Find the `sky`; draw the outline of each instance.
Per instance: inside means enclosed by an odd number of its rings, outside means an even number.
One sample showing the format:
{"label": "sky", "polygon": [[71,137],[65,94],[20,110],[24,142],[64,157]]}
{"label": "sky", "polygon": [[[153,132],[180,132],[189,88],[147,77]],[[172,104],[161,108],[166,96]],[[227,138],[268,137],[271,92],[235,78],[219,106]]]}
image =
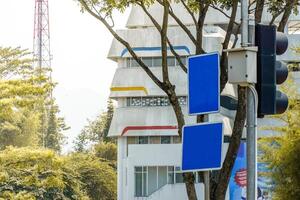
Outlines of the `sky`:
{"label": "sky", "polygon": [[[92,119],[105,110],[110,86],[117,64],[106,58],[112,41],[112,37],[102,24],[87,13],[81,13],[78,4],[73,0],[49,0],[49,6],[51,47],[53,78],[58,84],[54,92],[54,96],[59,106],[61,111],[60,115],[65,117],[66,124],[72,128],[64,133],[68,139],[62,151],[66,152],[71,150],[73,145],[73,141],[87,122],[87,119]],[[33,47],[34,6],[35,0],[0,0],[0,46],[5,47],[20,47],[32,51]],[[128,11],[124,14],[116,14],[115,21],[117,28],[125,27]]]}

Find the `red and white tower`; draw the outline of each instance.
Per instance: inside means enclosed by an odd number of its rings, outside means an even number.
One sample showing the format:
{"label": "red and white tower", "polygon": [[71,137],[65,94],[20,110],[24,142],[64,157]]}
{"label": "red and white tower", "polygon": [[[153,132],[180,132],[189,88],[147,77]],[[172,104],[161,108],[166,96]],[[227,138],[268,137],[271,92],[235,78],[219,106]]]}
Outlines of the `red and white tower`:
{"label": "red and white tower", "polygon": [[49,11],[48,0],[35,0],[35,6],[34,27],[34,39],[33,44],[34,42],[33,50],[35,63],[34,61],[34,67],[37,68],[41,69],[46,68],[50,70],[51,73],[51,60],[52,58],[50,50],[50,40],[49,19]]}

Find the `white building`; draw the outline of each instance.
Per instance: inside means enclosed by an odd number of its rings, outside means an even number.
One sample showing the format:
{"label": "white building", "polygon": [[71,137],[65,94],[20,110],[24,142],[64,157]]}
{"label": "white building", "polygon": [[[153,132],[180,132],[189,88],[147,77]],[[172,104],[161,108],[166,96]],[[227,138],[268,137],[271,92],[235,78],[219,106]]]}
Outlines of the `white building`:
{"label": "white building", "polygon": [[[167,97],[163,91],[153,82],[131,57],[126,48],[114,39],[108,57],[119,64],[112,82],[110,98],[114,99],[118,103],[109,132],[109,137],[118,137],[118,200],[150,199],[157,200],[180,200],[187,199],[185,187],[180,169],[181,157],[181,142],[178,136],[176,119]],[[121,36],[130,43],[134,50],[158,77],[161,77],[161,59],[160,36],[150,20],[139,8],[133,7],[128,20],[126,29],[117,31]],[[226,32],[221,28],[226,26],[228,19],[222,14],[214,10],[209,10],[206,19],[206,25],[204,29],[203,48],[208,52],[221,51],[221,44]],[[168,35],[178,54],[182,55],[182,61],[185,62],[188,55],[194,54],[195,48],[190,40],[170,16]],[[187,81],[186,75],[179,66],[171,52],[169,51],[168,63],[171,82],[176,85],[176,91],[185,114],[186,112]],[[222,120],[225,125],[225,135],[230,135],[234,112],[222,107],[221,114],[209,115],[210,121]],[[174,4],[173,9],[175,13],[179,13],[185,24],[192,25],[188,27],[193,31],[192,20],[182,7]],[[157,19],[161,19],[162,11],[160,7],[156,5],[148,9]],[[199,199],[203,199],[203,184],[199,182],[199,178],[196,174],[197,179],[196,188]],[[299,60],[294,54],[288,53],[281,58],[286,61],[295,61]],[[236,96],[234,88],[228,84],[223,93],[227,95]],[[186,124],[192,124],[196,122],[195,117],[185,116]],[[299,35],[289,35],[291,41],[300,41]],[[290,24],[300,19],[300,17],[293,16]]]}

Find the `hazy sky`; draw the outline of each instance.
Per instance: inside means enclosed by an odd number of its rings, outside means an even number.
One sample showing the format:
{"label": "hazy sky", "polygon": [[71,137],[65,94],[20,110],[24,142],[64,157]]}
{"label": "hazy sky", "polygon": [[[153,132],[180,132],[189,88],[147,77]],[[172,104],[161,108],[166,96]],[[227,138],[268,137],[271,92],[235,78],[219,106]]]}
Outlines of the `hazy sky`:
{"label": "hazy sky", "polygon": [[[73,140],[85,124],[87,118],[93,119],[98,114],[105,109],[109,93],[110,85],[117,65],[106,58],[112,40],[112,36],[98,21],[87,14],[82,14],[75,0],[49,0],[50,20],[51,49],[53,57],[52,65],[53,71],[53,79],[59,83],[54,93],[61,110],[61,115],[65,117],[67,124],[72,128],[65,133],[68,138],[68,143],[65,148],[66,151],[71,148]],[[0,46],[7,47],[7,46],[27,48],[32,51],[33,44],[34,0],[0,0]],[[124,27],[127,19],[127,14],[116,16],[116,23],[117,27]]]}

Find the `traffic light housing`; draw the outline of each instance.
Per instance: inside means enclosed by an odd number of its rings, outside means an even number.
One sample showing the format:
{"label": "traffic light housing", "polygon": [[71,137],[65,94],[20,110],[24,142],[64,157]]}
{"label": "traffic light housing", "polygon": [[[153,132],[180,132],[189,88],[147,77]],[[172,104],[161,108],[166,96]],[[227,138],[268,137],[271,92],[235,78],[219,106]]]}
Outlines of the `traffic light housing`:
{"label": "traffic light housing", "polygon": [[288,99],[287,95],[277,90],[277,84],[281,84],[287,79],[288,73],[288,69],[285,63],[276,60],[276,55],[281,55],[285,53],[288,47],[288,39],[286,35],[282,33],[276,31],[276,26],[272,25],[267,25],[257,24],[255,27],[255,44],[258,48],[257,57],[257,81],[256,88],[258,95],[258,117],[262,118],[266,115],[280,114],[284,113],[288,106]]}

